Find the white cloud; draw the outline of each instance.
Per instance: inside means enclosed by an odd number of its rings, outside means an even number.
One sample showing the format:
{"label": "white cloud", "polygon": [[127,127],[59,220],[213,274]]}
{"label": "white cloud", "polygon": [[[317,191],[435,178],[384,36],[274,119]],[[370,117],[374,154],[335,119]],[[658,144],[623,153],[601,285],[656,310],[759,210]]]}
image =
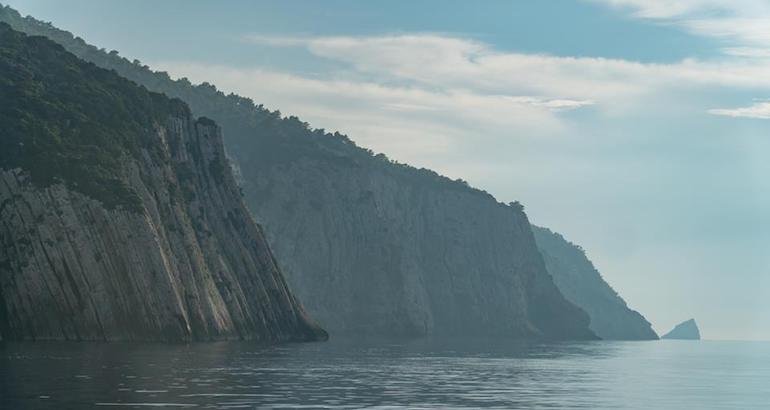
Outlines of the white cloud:
{"label": "white cloud", "polygon": [[510,97],[507,96],[503,98],[513,102],[548,108],[555,111],[565,110],[569,110],[583,107],[593,105],[596,103],[591,100],[580,100],[558,99],[544,99],[526,96]]}
{"label": "white cloud", "polygon": [[659,19],[679,17],[705,10],[728,10],[743,0],[635,0],[593,0],[597,2],[605,3],[618,8],[627,8],[633,10],[633,14],[637,17]]}
{"label": "white cloud", "polygon": [[591,100],[648,91],[650,86],[680,84],[717,85],[745,87],[770,87],[770,79],[765,75],[770,64],[756,61],[730,61],[706,62],[689,59],[673,64],[645,64],[626,60],[584,57],[564,57],[536,54],[508,53],[495,50],[485,44],[472,40],[433,34],[416,34],[373,37],[343,37],[281,38],[257,37],[261,44],[288,44],[305,47],[316,56],[348,64],[361,73],[367,73],[379,79],[397,79],[433,87],[449,87],[469,89],[485,93],[504,93],[510,95],[536,95],[540,98],[582,100]]}
{"label": "white cloud", "polygon": [[[585,57],[565,57],[546,55],[502,52],[478,41],[435,34],[412,34],[371,37],[314,37],[296,38],[252,36],[247,39],[262,44],[303,47],[316,56],[348,65],[359,75],[381,83],[400,83],[423,89],[438,90],[459,90],[489,97],[502,94],[517,102],[555,110],[573,109],[595,104],[601,108],[617,110],[630,105],[640,96],[651,96],[664,89],[681,89],[689,87],[735,87],[747,89],[770,89],[770,62],[766,59],[740,59],[730,58],[709,62],[690,59],[670,64],[646,64],[627,60]],[[732,54],[758,54],[757,49],[732,49]]]}
{"label": "white cloud", "polygon": [[[593,1],[631,10],[634,17],[656,20],[680,26],[693,34],[717,38],[731,42],[735,46],[728,49],[746,47],[766,48],[770,38],[770,3],[766,0],[593,0]],[[744,53],[744,57],[751,56]]]}
{"label": "white cloud", "polygon": [[[717,39],[730,45],[721,49],[722,53],[733,60],[721,69],[724,71],[722,78],[737,85],[741,76],[767,76],[761,71],[770,72],[770,1],[764,0],[591,0],[612,6],[629,9],[635,17],[659,21],[677,26],[693,34]],[[708,109],[709,114],[733,117],[767,118],[769,103],[758,103],[747,107],[728,109]],[[764,81],[759,81],[755,87],[766,88]]]}
{"label": "white cloud", "polygon": [[734,108],[724,109],[726,108],[718,109],[712,109],[708,111],[710,114],[738,118],[770,119],[770,102],[759,102],[747,107]]}
{"label": "white cloud", "polygon": [[720,50],[725,54],[730,55],[738,57],[761,58],[766,59],[770,59],[770,48],[743,47],[728,47]]}
{"label": "white cloud", "polygon": [[770,39],[770,11],[761,14],[750,16],[727,17],[715,18],[701,18],[685,20],[681,24],[690,31],[696,34],[720,38],[728,40],[738,44],[766,47]]}

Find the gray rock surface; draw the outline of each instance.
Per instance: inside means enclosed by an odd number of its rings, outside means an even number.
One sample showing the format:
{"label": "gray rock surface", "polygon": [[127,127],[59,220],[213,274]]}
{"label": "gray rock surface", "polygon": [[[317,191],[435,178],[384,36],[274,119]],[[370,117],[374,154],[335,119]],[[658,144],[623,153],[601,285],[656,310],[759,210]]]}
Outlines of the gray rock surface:
{"label": "gray rock surface", "polygon": [[700,332],[697,324],[694,319],[690,319],[675,326],[672,330],[661,337],[661,339],[695,340],[700,340]]}
{"label": "gray rock surface", "polygon": [[[0,172],[0,296],[6,320],[0,332],[8,340],[186,340],[253,339],[266,341],[309,340],[323,336],[288,289],[259,227],[255,224],[244,206],[231,173],[215,176],[210,171],[211,162],[226,160],[218,127],[195,122],[190,118],[173,118],[156,130],[157,143],[162,146],[168,162],[153,162],[147,154],[142,162],[127,160],[121,178],[140,195],[145,211],[139,214],[120,209],[108,210],[99,202],[65,188],[61,183],[42,190],[32,185],[22,169],[7,170]],[[193,198],[188,204],[173,195],[180,189]],[[190,176],[183,180],[174,167],[190,169]]]}
{"label": "gray rock surface", "polygon": [[291,285],[316,319],[333,333],[364,335],[485,335],[531,338],[579,339],[594,337],[588,329],[586,315],[563,298],[547,273],[534,241],[528,219],[519,205],[502,205],[489,195],[436,175],[391,163],[384,159],[360,160],[346,157],[344,151],[308,156],[272,147],[281,161],[250,161],[242,156],[242,173],[249,182],[245,187],[247,201],[260,220],[265,221],[266,230]]}
{"label": "gray rock surface", "polygon": [[288,288],[259,226],[250,217],[226,160],[220,128],[208,118],[194,120],[185,104],[148,91],[110,72],[85,63],[47,39],[22,35],[0,22],[0,129],[0,257],[0,338],[7,340],[140,340],[177,341],[235,339],[251,339],[267,342],[324,339],[325,332],[312,323]]}
{"label": "gray rock surface", "polygon": [[658,338],[648,321],[638,312],[629,308],[626,303],[604,279],[588,258],[582,248],[566,240],[563,236],[548,229],[534,226],[533,230],[537,245],[544,259],[547,269],[559,289],[567,299],[587,312],[590,318],[590,327],[601,339],[614,340],[653,340]]}

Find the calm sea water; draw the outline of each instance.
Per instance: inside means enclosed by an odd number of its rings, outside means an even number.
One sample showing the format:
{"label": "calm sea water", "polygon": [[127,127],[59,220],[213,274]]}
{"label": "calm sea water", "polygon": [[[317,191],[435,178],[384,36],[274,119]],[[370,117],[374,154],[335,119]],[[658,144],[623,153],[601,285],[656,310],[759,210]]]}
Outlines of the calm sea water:
{"label": "calm sea water", "polygon": [[169,346],[125,344],[75,344],[45,343],[0,345],[0,408],[133,408],[156,407],[240,408],[582,408],[750,409],[770,407],[770,344],[757,342],[666,341],[646,342],[603,342],[531,344],[476,341],[443,341],[359,342],[335,340],[321,343],[267,347],[246,343],[222,343]]}

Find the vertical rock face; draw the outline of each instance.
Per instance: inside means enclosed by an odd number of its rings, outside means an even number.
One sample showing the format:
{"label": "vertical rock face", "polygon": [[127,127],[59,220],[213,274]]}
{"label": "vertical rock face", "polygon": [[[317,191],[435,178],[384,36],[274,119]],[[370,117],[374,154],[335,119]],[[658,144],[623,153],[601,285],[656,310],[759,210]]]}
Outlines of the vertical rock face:
{"label": "vertical rock face", "polygon": [[244,176],[248,181],[247,200],[266,226],[269,237],[285,267],[290,283],[323,326],[342,334],[413,335],[438,334],[560,338],[590,338],[585,314],[564,300],[546,273],[533,239],[528,220],[519,207],[500,204],[488,195],[441,177],[383,161],[358,162],[344,156],[323,158],[292,154],[273,147],[286,162],[254,161],[243,166]]}
{"label": "vertical rock face", "polygon": [[629,308],[626,303],[604,280],[580,247],[566,240],[559,234],[542,227],[533,227],[534,236],[547,268],[558,288],[567,299],[587,312],[590,318],[590,328],[601,338],[611,340],[646,340],[657,339],[657,335],[652,329],[650,323],[639,313]]}
{"label": "vertical rock face", "polygon": [[677,325],[669,332],[662,336],[661,339],[695,340],[700,340],[700,334],[698,326],[694,319],[690,319]]}
{"label": "vertical rock face", "polygon": [[131,62],[113,53],[107,54],[66,32],[6,9],[0,10],[0,18],[27,32],[49,36],[83,58],[115,71],[151,89],[184,99],[196,113],[215,119],[224,128],[228,149],[240,167],[244,191],[250,207],[259,217],[294,290],[321,324],[333,332],[380,335],[420,335],[431,334],[496,335],[566,339],[594,338],[586,314],[563,298],[548,274],[534,242],[529,222],[519,206],[502,205],[489,195],[433,173],[397,164],[356,146],[345,136],[311,129],[296,118],[285,118],[237,95],[225,95],[209,84],[194,86],[185,80],[172,81],[166,73],[154,73],[137,61]]}
{"label": "vertical rock face", "polygon": [[3,340],[149,340],[172,341],[230,339],[252,339],[270,342],[312,340],[325,337],[325,333],[311,322],[287,286],[260,228],[254,223],[244,205],[226,161],[219,127],[209,119],[194,120],[184,104],[149,92],[112,73],[78,60],[53,42],[39,37],[27,37],[0,23],[0,119],[3,131],[0,141],[0,331]]}

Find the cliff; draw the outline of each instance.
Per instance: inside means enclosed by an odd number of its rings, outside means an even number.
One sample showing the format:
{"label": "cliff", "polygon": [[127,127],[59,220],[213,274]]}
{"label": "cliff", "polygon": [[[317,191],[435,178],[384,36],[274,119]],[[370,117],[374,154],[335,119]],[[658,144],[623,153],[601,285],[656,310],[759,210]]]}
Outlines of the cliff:
{"label": "cliff", "polygon": [[601,275],[588,258],[582,248],[566,240],[562,235],[540,227],[533,227],[534,236],[538,247],[544,259],[547,271],[551,274],[556,285],[567,299],[587,312],[590,318],[590,329],[603,339],[612,340],[651,340],[659,338],[647,320],[639,313],[629,308],[624,300],[604,280]]}
{"label": "cliff", "polygon": [[0,23],[0,161],[0,336],[7,340],[108,340],[178,341],[232,339],[250,339],[268,342],[315,340],[326,336],[309,318],[288,288],[263,235],[245,207],[227,163],[220,130],[213,121],[203,118],[194,120],[185,104],[151,92],[111,72],[79,60],[48,39],[23,35]]}
{"label": "cliff", "polygon": [[313,316],[332,332],[379,335],[423,335],[427,334],[494,335],[528,338],[572,339],[595,338],[588,328],[588,316],[563,298],[546,271],[532,235],[530,224],[520,206],[499,204],[491,195],[424,169],[415,169],[358,147],[346,136],[312,129],[295,117],[286,118],[235,94],[225,95],[210,84],[193,85],[185,79],[172,81],[165,72],[153,72],[141,64],[95,48],[70,34],[4,8],[0,17],[22,30],[51,37],[82,58],[111,69],[151,89],[185,100],[195,113],[217,120],[225,132],[228,151],[239,164],[244,194],[251,209],[262,223],[291,285]]}
{"label": "cliff", "polygon": [[244,178],[251,183],[245,197],[265,225],[280,260],[284,261],[288,279],[315,317],[330,330],[345,334],[398,335],[450,334],[455,335],[485,335],[530,338],[591,338],[585,314],[564,300],[547,274],[533,239],[528,220],[520,207],[500,204],[489,196],[455,183],[420,174],[384,161],[356,162],[345,156],[310,157],[274,146],[270,152],[282,158],[281,162],[253,161],[241,165]]}
{"label": "cliff", "polygon": [[661,337],[661,339],[692,340],[700,340],[700,334],[698,326],[694,319],[690,319],[675,326],[672,330]]}

